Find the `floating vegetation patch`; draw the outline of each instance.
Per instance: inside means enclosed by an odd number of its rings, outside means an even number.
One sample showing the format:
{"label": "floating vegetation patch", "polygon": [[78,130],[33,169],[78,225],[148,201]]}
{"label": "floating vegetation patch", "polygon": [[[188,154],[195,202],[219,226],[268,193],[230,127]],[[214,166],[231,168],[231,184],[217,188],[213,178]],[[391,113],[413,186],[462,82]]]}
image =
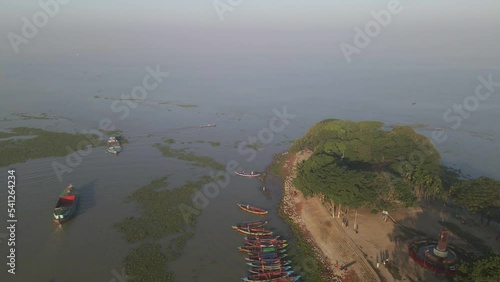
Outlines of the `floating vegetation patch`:
{"label": "floating vegetation patch", "polygon": [[16,116],[24,120],[36,120],[36,119],[41,120],[45,120],[54,119],[50,117],[45,113],[42,113],[39,115],[38,116],[25,114],[21,113],[22,114],[16,114]]}
{"label": "floating vegetation patch", "polygon": [[179,107],[187,108],[198,107],[198,105],[190,104],[175,104]]}
{"label": "floating vegetation patch", "polygon": [[[115,228],[121,232],[128,243],[143,242],[139,247],[132,250],[124,260],[127,276],[133,281],[173,281],[173,274],[167,271],[168,263],[177,259],[180,255],[188,239],[195,235],[191,230],[200,212],[193,208],[189,209],[192,205],[191,195],[213,179],[205,175],[195,182],[188,181],[183,185],[174,189],[164,190],[168,185],[166,177],[154,180],[141,188],[128,197],[127,201],[134,201],[138,206],[140,216],[127,218],[121,222],[114,224]],[[162,247],[157,241],[169,238],[168,243]],[[180,209],[187,206],[189,210]]]}
{"label": "floating vegetation patch", "polygon": [[264,148],[264,145],[259,143],[254,143],[256,144],[250,144],[245,147],[256,150],[260,150]]}
{"label": "floating vegetation patch", "polygon": [[145,282],[155,281],[162,282],[167,282],[172,281],[172,274],[167,271],[165,267],[167,260],[166,256],[161,251],[161,245],[152,243],[145,243],[130,252],[125,259],[125,271],[127,274],[128,280],[140,282],[144,281]]}
{"label": "floating vegetation patch", "polygon": [[144,101],[144,99],[130,98],[125,99],[121,98],[117,98],[102,96],[95,95],[94,98],[99,99],[99,98],[107,100],[120,101]]}
{"label": "floating vegetation patch", "polygon": [[35,136],[29,139],[23,138],[4,140],[0,140],[0,154],[3,158],[0,158],[0,166],[6,166],[17,163],[21,163],[31,159],[35,159],[49,157],[55,157],[64,156],[78,150],[83,150],[89,145],[93,147],[105,146],[105,141],[99,139],[97,135],[76,133],[57,132],[47,131],[35,128],[18,127],[10,129],[10,132],[1,132],[0,137],[5,138],[12,137]]}
{"label": "floating vegetation patch", "polygon": [[260,150],[264,148],[264,145],[260,143],[256,143],[252,144],[246,142],[248,141],[236,141],[233,147],[238,149],[243,142],[246,143],[245,148],[249,148],[255,150]]}
{"label": "floating vegetation patch", "polygon": [[174,144],[177,142],[173,139],[171,138],[169,139],[164,139],[164,142],[167,144]]}
{"label": "floating vegetation patch", "polygon": [[4,121],[23,120],[54,120],[61,119],[72,120],[70,119],[65,117],[59,116],[50,116],[46,113],[42,113],[38,115],[31,115],[23,113],[20,113],[11,115],[17,117],[17,119],[10,119],[6,117],[5,117],[0,121]]}
{"label": "floating vegetation patch", "polygon": [[217,147],[221,145],[221,143],[219,142],[208,142],[212,145],[210,146]]}
{"label": "floating vegetation patch", "polygon": [[209,157],[203,156],[199,156],[191,152],[188,152],[186,148],[180,149],[176,149],[172,148],[167,144],[156,143],[154,146],[160,150],[164,156],[186,161],[190,162],[193,165],[200,167],[207,167],[211,168],[215,170],[224,170],[225,168],[224,166],[213,159]]}
{"label": "floating vegetation patch", "polygon": [[196,143],[201,143],[201,144],[205,143],[209,143],[211,146],[216,147],[220,146],[221,144],[220,142],[214,141],[209,141],[197,140]]}

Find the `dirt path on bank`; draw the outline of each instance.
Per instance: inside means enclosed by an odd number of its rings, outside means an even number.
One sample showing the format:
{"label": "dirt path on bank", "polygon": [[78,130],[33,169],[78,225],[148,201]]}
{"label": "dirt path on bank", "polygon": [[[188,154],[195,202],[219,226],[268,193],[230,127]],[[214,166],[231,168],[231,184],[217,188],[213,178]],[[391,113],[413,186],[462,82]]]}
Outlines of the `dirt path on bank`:
{"label": "dirt path on bank", "polygon": [[[348,210],[347,217],[349,221],[348,227],[342,226],[342,218],[333,217],[331,209],[326,207],[319,196],[312,197],[307,199],[293,186],[292,181],[296,175],[296,165],[312,156],[312,151],[302,151],[295,154],[285,153],[285,163],[282,168],[282,175],[286,176],[283,193],[283,207],[284,211],[312,244],[323,259],[323,263],[328,266],[335,275],[342,277],[342,282],[361,281],[447,281],[443,275],[433,273],[420,267],[409,258],[408,247],[411,243],[419,238],[425,237],[438,239],[439,233],[443,228],[439,223],[444,220],[454,223],[467,232],[481,239],[494,250],[500,250],[499,229],[495,227],[472,223],[464,225],[449,212],[446,212],[441,208],[431,206],[396,209],[389,211],[393,219],[397,221],[397,225],[391,221],[382,221],[380,213],[372,214],[370,210],[363,209],[357,210]],[[451,232],[452,237],[451,244],[466,249],[470,249],[466,241]],[[353,229],[354,221],[359,225],[358,232]],[[347,270],[340,270],[344,265],[348,265]],[[387,258],[387,264],[382,263]],[[411,231],[415,229],[418,233]]]}
{"label": "dirt path on bank", "polygon": [[324,263],[337,275],[343,277],[342,281],[381,281],[375,272],[370,266],[367,261],[351,240],[345,234],[338,222],[334,219],[318,197],[305,198],[302,193],[293,187],[292,182],[296,175],[295,169],[297,164],[311,156],[312,152],[304,151],[296,154],[292,154],[288,157],[284,167],[287,170],[284,188],[284,210],[300,228],[306,236],[310,238],[318,249],[319,248],[324,258]]}

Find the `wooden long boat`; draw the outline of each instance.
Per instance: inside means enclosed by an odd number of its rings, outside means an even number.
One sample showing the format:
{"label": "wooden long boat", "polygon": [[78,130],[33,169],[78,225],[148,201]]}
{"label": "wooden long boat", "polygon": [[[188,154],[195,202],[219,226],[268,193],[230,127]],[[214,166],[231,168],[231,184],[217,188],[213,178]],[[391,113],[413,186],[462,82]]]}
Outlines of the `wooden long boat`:
{"label": "wooden long boat", "polygon": [[298,281],[301,277],[300,275],[296,276],[292,276],[284,277],[272,280],[266,280],[269,282],[294,282]]}
{"label": "wooden long boat", "polygon": [[251,275],[247,277],[241,278],[245,281],[253,282],[254,281],[276,281],[275,279],[287,277],[294,273],[293,272],[293,271],[284,272],[280,272],[276,272],[264,273]]}
{"label": "wooden long boat", "polygon": [[245,258],[244,259],[249,262],[258,261],[268,261],[280,259],[278,260],[281,260],[288,256],[287,255],[286,253],[281,254],[275,253],[260,253],[262,254],[255,255],[251,255],[245,256]]}
{"label": "wooden long boat", "polygon": [[253,251],[248,253],[248,256],[260,256],[262,257],[267,255],[271,256],[272,255],[282,255],[286,253],[286,249],[282,249],[274,252],[269,253],[265,253],[257,251]]}
{"label": "wooden long boat", "polygon": [[282,266],[287,266],[291,264],[291,261],[289,260],[285,261],[280,261],[279,263],[269,264],[268,263],[259,261],[260,262],[253,262],[245,263],[249,266],[253,267],[257,267],[269,269],[274,269],[278,268]]}
{"label": "wooden long boat", "polygon": [[235,230],[241,233],[248,235],[272,235],[273,232],[268,230],[252,228],[236,228]]}
{"label": "wooden long boat", "polygon": [[237,205],[243,210],[250,213],[260,215],[264,215],[268,213],[268,211],[246,204],[244,204],[238,203]]}
{"label": "wooden long boat", "polygon": [[108,141],[107,142],[107,151],[116,155],[118,155],[122,150],[122,146],[116,137],[109,137]]}
{"label": "wooden long boat", "polygon": [[249,248],[259,248],[257,247],[264,248],[274,248],[281,249],[286,247],[289,245],[286,243],[253,243],[245,242],[245,243],[244,247]]}
{"label": "wooden long boat", "polygon": [[[251,268],[248,270],[250,273],[257,274],[262,273],[266,273],[270,271],[262,268]],[[290,266],[283,266],[276,270],[282,272],[291,271],[292,267]]]}
{"label": "wooden long boat", "polygon": [[285,247],[280,249],[278,248],[271,247],[267,248],[263,247],[264,248],[253,248],[245,246],[246,247],[238,247],[238,250],[241,252],[245,252],[249,253],[256,252],[264,253],[281,252],[286,252],[286,248]]}
{"label": "wooden long boat", "polygon": [[234,171],[235,174],[239,176],[247,177],[254,178],[252,177],[257,177],[261,175],[262,174],[257,172],[251,171]]}
{"label": "wooden long boat", "polygon": [[267,221],[253,221],[249,222],[244,222],[237,225],[232,226],[233,229],[242,228],[252,227],[253,228],[259,228],[264,226],[269,222]]}
{"label": "wooden long boat", "polygon": [[298,276],[292,276],[277,278],[273,279],[259,280],[245,280],[248,282],[294,282],[298,281],[301,277],[300,275]]}
{"label": "wooden long boat", "polygon": [[78,195],[76,193],[74,186],[70,183],[63,191],[59,196],[58,201],[54,209],[53,215],[53,219],[56,224],[61,224],[68,221],[73,217],[76,212],[79,199]]}
{"label": "wooden long boat", "polygon": [[282,260],[281,258],[277,258],[261,259],[248,260],[248,258],[245,258],[246,261],[250,262],[254,262],[260,264],[280,264]]}
{"label": "wooden long boat", "polygon": [[275,245],[283,244],[287,243],[287,240],[274,239],[266,240],[247,240],[246,238],[245,243],[246,244],[254,245],[265,244],[277,244]]}
{"label": "wooden long boat", "polygon": [[254,251],[258,251],[264,249],[273,249],[278,250],[285,249],[288,245],[289,244],[286,244],[282,245],[275,245],[271,246],[259,245],[244,245],[243,248]]}
{"label": "wooden long boat", "polygon": [[247,240],[274,240],[279,239],[283,236],[279,235],[272,236],[270,235],[265,235],[261,236],[245,236],[244,239]]}

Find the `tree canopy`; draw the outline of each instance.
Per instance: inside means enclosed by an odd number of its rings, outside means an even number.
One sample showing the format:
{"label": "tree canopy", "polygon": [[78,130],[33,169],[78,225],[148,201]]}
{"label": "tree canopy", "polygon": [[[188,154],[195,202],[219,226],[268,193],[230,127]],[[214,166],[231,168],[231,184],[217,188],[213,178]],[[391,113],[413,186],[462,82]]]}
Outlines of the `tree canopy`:
{"label": "tree canopy", "polygon": [[466,279],[466,281],[485,282],[496,281],[500,281],[500,254],[490,254],[484,258],[476,261],[471,264],[462,264],[459,269],[460,271],[461,277]]}
{"label": "tree canopy", "polygon": [[305,136],[295,142],[289,150],[294,152],[306,149],[312,150],[314,154],[309,159],[298,166],[299,173],[294,183],[307,194],[320,193],[339,203],[355,207],[372,204],[384,207],[389,205],[398,204],[406,206],[413,205],[418,198],[433,198],[440,197],[443,193],[443,189],[439,174],[441,170],[439,154],[427,138],[415,132],[410,126],[398,126],[389,131],[383,129],[383,123],[370,121],[357,122],[346,120],[337,120],[331,119],[320,122],[312,127]]}
{"label": "tree canopy", "polygon": [[456,183],[450,189],[449,194],[455,203],[471,211],[488,217],[488,219],[493,218],[497,221],[500,221],[500,181],[485,177],[481,177],[471,180],[463,180]]}
{"label": "tree canopy", "polygon": [[386,208],[390,206],[411,206],[423,199],[451,199],[457,204],[472,212],[476,212],[500,222],[500,181],[485,177],[481,177],[473,180],[459,180],[459,174],[440,164],[440,156],[429,139],[407,126],[396,126],[389,130],[384,128],[382,122],[368,121],[357,122],[346,120],[328,119],[315,124],[303,137],[295,141],[289,149],[292,153],[307,149],[313,151],[313,155],[307,160],[298,165],[298,174],[293,183],[307,195],[319,193],[338,203],[352,207],[371,206],[377,208]]}

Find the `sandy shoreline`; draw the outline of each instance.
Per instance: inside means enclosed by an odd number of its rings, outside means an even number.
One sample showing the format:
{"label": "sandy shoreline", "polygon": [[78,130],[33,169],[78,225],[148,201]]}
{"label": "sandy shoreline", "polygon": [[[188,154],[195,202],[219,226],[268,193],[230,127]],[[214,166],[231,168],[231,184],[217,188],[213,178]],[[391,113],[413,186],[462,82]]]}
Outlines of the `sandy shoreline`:
{"label": "sandy shoreline", "polygon": [[[312,151],[302,151],[297,153],[283,153],[281,159],[283,163],[278,163],[281,173],[284,177],[283,194],[281,207],[286,215],[295,226],[299,228],[303,236],[313,247],[314,251],[331,273],[330,281],[443,281],[444,277],[423,269],[411,261],[408,254],[408,247],[411,242],[424,237],[437,238],[442,226],[438,223],[444,220],[458,224],[461,222],[449,213],[431,206],[391,210],[390,214],[397,221],[399,226],[408,227],[410,231],[404,231],[391,221],[383,221],[379,213],[373,214],[368,209],[348,210],[349,226],[342,226],[342,218],[332,217],[332,208],[324,204],[319,196],[305,198],[302,193],[293,186],[292,181],[296,175],[295,166],[312,155]],[[472,225],[461,225],[462,229],[482,239],[494,250],[498,251],[500,247],[500,241],[495,241],[496,228],[470,224]],[[469,248],[466,241],[455,235],[452,243],[460,247]],[[359,226],[358,233],[353,228],[355,220]],[[387,264],[382,263],[387,259]],[[416,230],[419,232],[410,232]]]}
{"label": "sandy shoreline", "polygon": [[284,166],[286,178],[284,180],[284,186],[282,207],[284,212],[301,231],[306,238],[310,239],[310,243],[315,246],[315,250],[318,256],[322,258],[323,264],[336,276],[342,277],[342,281],[381,281],[378,276],[360,252],[356,250],[339,228],[338,223],[332,217],[323,205],[318,197],[305,199],[301,192],[293,186],[292,181],[296,175],[295,169],[297,164],[311,156],[312,152],[308,151],[304,151],[296,154],[290,154]]}

